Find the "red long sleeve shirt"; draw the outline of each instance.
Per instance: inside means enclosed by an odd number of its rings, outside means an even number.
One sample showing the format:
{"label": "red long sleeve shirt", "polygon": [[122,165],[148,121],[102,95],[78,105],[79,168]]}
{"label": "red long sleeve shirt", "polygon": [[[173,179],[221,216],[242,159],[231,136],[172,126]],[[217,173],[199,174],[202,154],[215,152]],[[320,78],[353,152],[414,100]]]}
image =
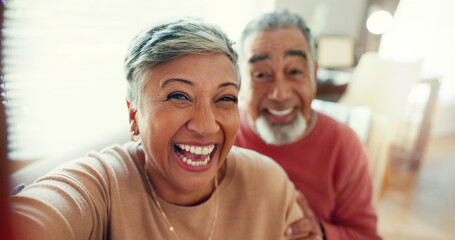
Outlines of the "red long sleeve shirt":
{"label": "red long sleeve shirt", "polygon": [[308,134],[300,140],[291,144],[277,146],[265,144],[251,129],[248,123],[245,109],[241,109],[240,126],[235,145],[251,149],[271,157],[283,167],[298,190],[302,192],[307,199],[310,206],[323,226],[327,240],[344,239],[381,239],[377,232],[377,218],[372,202],[372,186],[366,154],[359,139],[353,130],[347,126],[319,112],[314,112],[316,122]]}

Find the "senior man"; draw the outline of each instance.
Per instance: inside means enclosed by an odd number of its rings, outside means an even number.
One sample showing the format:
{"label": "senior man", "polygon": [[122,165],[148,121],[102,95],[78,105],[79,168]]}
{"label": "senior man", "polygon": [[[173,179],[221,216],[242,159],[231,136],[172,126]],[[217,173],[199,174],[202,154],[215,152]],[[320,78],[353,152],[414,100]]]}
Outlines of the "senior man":
{"label": "senior man", "polygon": [[306,217],[290,226],[285,234],[301,239],[381,239],[377,232],[377,218],[372,203],[372,187],[366,155],[358,137],[349,127],[321,113],[311,109],[311,102],[315,98],[317,65],[313,40],[309,29],[302,18],[288,11],[277,11],[262,16],[250,22],[243,31],[240,43],[241,67],[243,83],[242,95],[245,105],[241,109],[241,122],[235,145],[255,150],[272,158],[280,164],[286,171],[298,190],[304,193],[298,199]]}

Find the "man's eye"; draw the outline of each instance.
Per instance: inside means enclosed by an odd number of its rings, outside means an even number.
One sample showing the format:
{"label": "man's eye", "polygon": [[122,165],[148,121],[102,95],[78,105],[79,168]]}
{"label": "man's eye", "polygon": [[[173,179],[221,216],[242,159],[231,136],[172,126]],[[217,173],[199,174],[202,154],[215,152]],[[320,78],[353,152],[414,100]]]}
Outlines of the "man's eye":
{"label": "man's eye", "polygon": [[298,69],[293,69],[292,71],[291,69],[291,74],[294,75],[302,74],[304,72]]}
{"label": "man's eye", "polygon": [[168,95],[167,98],[168,100],[172,99],[183,100],[190,100],[189,97],[188,98],[185,94],[181,93],[172,93]]}
{"label": "man's eye", "polygon": [[267,73],[259,72],[260,73],[255,73],[254,76],[256,78],[264,78],[268,77],[268,74]]}

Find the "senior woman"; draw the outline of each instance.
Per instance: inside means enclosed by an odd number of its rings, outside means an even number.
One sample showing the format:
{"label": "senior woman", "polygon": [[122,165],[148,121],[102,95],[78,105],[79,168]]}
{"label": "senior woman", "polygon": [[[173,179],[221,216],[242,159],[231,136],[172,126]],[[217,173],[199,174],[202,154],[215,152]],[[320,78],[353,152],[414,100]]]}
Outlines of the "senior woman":
{"label": "senior woman", "polygon": [[239,124],[237,100],[240,85],[236,54],[230,41],[220,29],[203,21],[186,19],[166,22],[145,30],[133,39],[125,58],[125,70],[128,83],[127,96],[130,123],[133,141],[120,145],[115,145],[67,163],[55,169],[11,198],[15,231],[19,239],[262,239],[282,239],[287,225],[303,216],[296,202],[294,187],[282,169],[271,160],[250,150],[232,147]]}

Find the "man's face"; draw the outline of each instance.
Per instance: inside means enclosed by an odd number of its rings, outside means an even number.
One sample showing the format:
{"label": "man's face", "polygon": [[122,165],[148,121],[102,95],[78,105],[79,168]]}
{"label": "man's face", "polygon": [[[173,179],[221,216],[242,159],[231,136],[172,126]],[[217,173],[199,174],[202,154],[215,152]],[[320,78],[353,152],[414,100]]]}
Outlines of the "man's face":
{"label": "man's face", "polygon": [[308,42],[301,31],[297,28],[283,28],[274,30],[253,33],[245,39],[241,55],[242,73],[245,84],[243,95],[249,115],[254,127],[260,136],[264,138],[258,126],[258,120],[266,123],[271,128],[275,128],[271,131],[283,134],[299,135],[296,137],[286,137],[282,140],[270,141],[264,140],[270,143],[280,144],[290,142],[303,135],[305,128],[300,126],[310,123],[311,116],[311,103],[315,96],[316,90],[315,77],[317,66],[312,59]]}

